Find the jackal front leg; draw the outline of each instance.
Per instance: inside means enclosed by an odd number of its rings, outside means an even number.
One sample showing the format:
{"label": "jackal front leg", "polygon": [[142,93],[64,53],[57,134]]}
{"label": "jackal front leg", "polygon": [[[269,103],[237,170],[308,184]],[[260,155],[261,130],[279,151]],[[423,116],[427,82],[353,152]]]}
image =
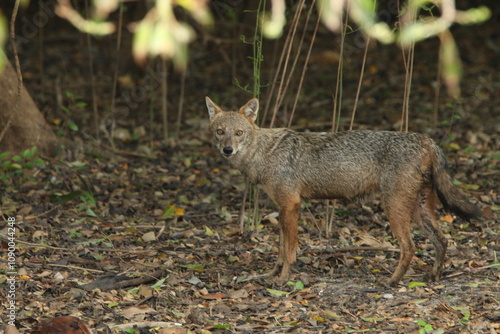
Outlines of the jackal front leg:
{"label": "jackal front leg", "polygon": [[281,266],[281,272],[276,281],[281,284],[285,282],[288,279],[290,270],[292,265],[296,260],[297,247],[298,243],[298,220],[300,205],[300,198],[297,194],[296,196],[287,197],[283,202],[278,203],[280,207],[279,227],[280,229],[279,251],[277,263],[274,269],[275,271],[279,270],[279,266]]}

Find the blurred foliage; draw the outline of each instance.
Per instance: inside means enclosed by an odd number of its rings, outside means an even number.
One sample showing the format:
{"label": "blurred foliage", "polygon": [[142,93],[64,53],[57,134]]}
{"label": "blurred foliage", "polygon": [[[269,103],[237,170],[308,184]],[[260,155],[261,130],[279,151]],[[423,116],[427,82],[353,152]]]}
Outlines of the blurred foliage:
{"label": "blurred foliage", "polygon": [[[489,19],[492,13],[487,7],[483,6],[462,11],[456,9],[454,1],[442,0],[408,0],[401,5],[398,15],[399,23],[394,27],[378,20],[376,0],[317,0],[316,4],[323,23],[332,31],[339,31],[345,14],[368,36],[376,39],[383,43],[397,43],[404,47],[408,47],[419,41],[437,35],[441,42],[441,63],[443,70],[443,79],[447,84],[450,95],[459,96],[458,83],[460,79],[461,66],[454,40],[448,29],[453,23],[464,24],[479,24]],[[168,59],[172,59],[177,68],[184,69],[187,63],[188,53],[188,44],[195,38],[195,31],[191,25],[178,19],[174,12],[176,8],[185,13],[185,22],[190,17],[206,28],[214,23],[208,4],[209,0],[155,0],[146,2],[152,5],[141,21],[128,27],[134,33],[133,52],[135,60],[140,64],[144,64],[148,57],[159,56]],[[57,0],[56,13],[70,22],[81,31],[96,35],[104,35],[114,33],[116,29],[115,23],[106,21],[110,14],[124,6],[121,0],[92,0],[92,9],[86,19],[72,7],[70,0]],[[261,13],[262,31],[267,38],[277,38],[281,36],[286,22],[286,0],[271,0],[271,13]],[[8,35],[7,20],[0,12],[0,49],[2,49]],[[4,64],[4,59],[0,56],[0,69]],[[23,5],[30,0],[22,0]],[[440,15],[432,15],[438,10]]]}
{"label": "blurred foliage", "polygon": [[[134,32],[133,48],[132,52],[137,63],[144,64],[148,57],[159,56],[168,59],[172,59],[177,68],[184,69],[187,63],[188,53],[188,45],[195,36],[194,28],[185,22],[179,21],[174,13],[176,6],[193,18],[201,25],[209,27],[212,23],[212,17],[208,8],[206,0],[155,0],[143,19],[137,23],[128,27]],[[60,0],[56,11],[58,15],[65,18],[81,31],[96,35],[103,35],[115,32],[116,28],[115,24],[105,21],[110,14],[122,6],[121,0],[94,0],[92,11],[89,19],[85,19],[71,7],[69,0]]]}
{"label": "blurred foliage", "polygon": [[[443,79],[447,86],[449,95],[455,97],[460,95],[459,84],[462,70],[457,48],[453,37],[449,31],[450,26],[454,23],[471,25],[483,23],[491,17],[491,10],[484,6],[463,11],[455,9],[455,2],[447,0],[408,0],[401,5],[398,15],[399,22],[394,28],[385,22],[377,21],[377,11],[376,0],[317,0],[316,4],[322,20],[326,27],[333,31],[340,31],[344,13],[368,36],[384,43],[397,43],[403,47],[409,47],[420,41],[431,37],[438,36],[441,42],[440,53],[440,59]],[[272,38],[280,36],[285,24],[284,20],[286,7],[284,0],[272,0],[272,15],[265,16],[263,20],[263,30],[266,37]],[[441,13],[438,17],[432,14],[437,10]]]}

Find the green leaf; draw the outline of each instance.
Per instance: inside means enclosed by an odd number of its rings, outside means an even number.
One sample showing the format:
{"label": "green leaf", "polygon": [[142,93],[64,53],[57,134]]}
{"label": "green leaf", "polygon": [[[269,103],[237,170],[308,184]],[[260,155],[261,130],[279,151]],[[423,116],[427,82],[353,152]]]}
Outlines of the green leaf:
{"label": "green leaf", "polygon": [[415,288],[416,287],[423,286],[427,286],[427,284],[423,282],[409,282],[408,284],[408,288],[411,289]]}
{"label": "green leaf", "polygon": [[268,293],[270,293],[271,294],[279,297],[286,296],[291,293],[289,292],[288,292],[272,289],[266,289]]}
{"label": "green leaf", "polygon": [[140,288],[139,287],[136,287],[132,288],[126,291],[129,293],[134,296],[137,296],[138,292]]}
{"label": "green leaf", "polygon": [[82,191],[82,201],[92,205],[94,205],[96,204],[95,201],[93,194],[88,191]]}
{"label": "green leaf", "polygon": [[43,166],[45,165],[45,161],[43,159],[39,158],[38,158],[34,160],[33,161],[34,164],[39,166]]}
{"label": "green leaf", "polygon": [[179,312],[173,311],[175,310],[170,310],[170,311],[175,317],[180,318],[184,318],[188,315],[185,313]]}
{"label": "green leaf", "polygon": [[69,122],[68,124],[68,128],[72,130],[73,131],[77,131],[79,130],[78,126],[74,123],[73,122]]}
{"label": "green leaf", "polygon": [[231,327],[230,324],[217,324],[213,326],[213,328],[220,329],[228,330]]}
{"label": "green leaf", "polygon": [[303,281],[302,283],[300,280],[296,282],[289,281],[285,284],[293,286],[296,290],[300,290],[304,289],[305,285],[304,287]]}
{"label": "green leaf", "polygon": [[481,187],[479,185],[475,184],[462,184],[460,187],[460,188],[468,190],[477,190]]}
{"label": "green leaf", "polygon": [[205,226],[206,231],[205,232],[206,236],[213,236],[214,234],[214,232],[207,226]]}
{"label": "green leaf", "polygon": [[84,235],[80,232],[78,232],[74,230],[70,230],[70,237],[73,238],[78,238],[83,236]]}
{"label": "green leaf", "polygon": [[6,161],[5,161],[1,164],[1,168],[5,170],[8,170],[12,164],[12,161],[8,160]]}
{"label": "green leaf", "polygon": [[417,322],[418,325],[422,327],[424,327],[427,323],[423,320],[422,319],[418,319]]}
{"label": "green leaf", "polygon": [[467,311],[464,315],[462,319],[460,319],[460,321],[461,323],[465,323],[469,321],[470,320],[470,316],[471,314],[470,310],[467,310]]}
{"label": "green leaf", "polygon": [[174,216],[175,212],[175,206],[173,205],[169,205],[164,208],[163,214],[160,219],[164,219],[171,218]]}
{"label": "green leaf", "polygon": [[49,196],[49,197],[51,201],[52,202],[56,204],[66,204],[67,202],[72,200],[76,198],[82,194],[82,191],[73,191],[68,194],[64,195],[60,195],[54,194]]}
{"label": "green leaf", "polygon": [[36,153],[36,147],[34,146],[30,148],[25,150],[20,153],[21,156],[26,159],[30,159],[33,158]]}
{"label": "green leaf", "polygon": [[61,106],[61,109],[68,114],[71,114],[71,112],[67,107],[63,106]]}
{"label": "green leaf", "polygon": [[193,270],[199,272],[203,272],[205,270],[203,265],[201,264],[190,264],[186,265],[180,265],[180,267],[181,267]]}
{"label": "green leaf", "polygon": [[132,328],[128,328],[124,330],[125,333],[130,334],[137,334],[138,332],[138,331]]}
{"label": "green leaf", "polygon": [[10,152],[4,152],[0,154],[0,160],[4,160],[6,159],[10,156]]}
{"label": "green leaf", "polygon": [[86,107],[87,105],[87,103],[83,102],[79,102],[74,105],[77,107]]}
{"label": "green leaf", "polygon": [[92,217],[97,218],[97,215],[91,210],[93,209],[87,208],[86,212],[85,212],[87,216],[88,216]]}
{"label": "green leaf", "polygon": [[167,277],[164,278],[159,280],[154,284],[150,287],[153,289],[157,289],[161,287],[165,281]]}

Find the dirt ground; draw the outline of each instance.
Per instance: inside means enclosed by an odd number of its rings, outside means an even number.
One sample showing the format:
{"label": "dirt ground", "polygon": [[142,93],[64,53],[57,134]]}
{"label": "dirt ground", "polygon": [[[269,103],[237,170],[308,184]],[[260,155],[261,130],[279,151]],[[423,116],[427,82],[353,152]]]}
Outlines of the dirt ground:
{"label": "dirt ground", "polygon": [[[376,197],[363,202],[305,201],[301,211],[298,261],[287,284],[280,286],[268,278],[247,279],[273,267],[277,256],[276,208],[263,191],[251,197],[258,200],[246,205],[244,226],[238,221],[246,180],[212,149],[207,131],[208,117],[203,98],[209,96],[230,110],[243,104],[252,96],[233,84],[235,78],[243,85],[251,83],[252,64],[247,58],[251,49],[238,38],[242,31],[227,29],[231,23],[220,14],[221,25],[216,31],[201,33],[192,47],[179,132],[176,136],[182,77],[171,70],[168,89],[170,140],[162,141],[158,64],[153,62],[143,70],[134,65],[126,51],[120,60],[119,86],[115,113],[109,107],[115,57],[112,38],[93,39],[94,78],[89,77],[87,40],[56,17],[45,27],[43,49],[36,36],[19,46],[26,86],[64,145],[56,158],[25,155],[18,158],[2,156],[1,211],[4,217],[16,217],[16,327],[23,334],[42,321],[61,315],[76,316],[98,333],[500,333],[500,92],[498,8],[491,21],[479,27],[455,27],[453,31],[464,65],[461,100],[447,98],[443,87],[438,104],[438,125],[433,126],[438,40],[432,39],[417,45],[410,99],[409,130],[427,133],[442,146],[457,184],[484,211],[484,221],[466,222],[439,210],[439,223],[449,242],[444,278],[438,282],[425,282],[423,277],[433,266],[433,248],[423,232],[416,228],[414,237],[418,250],[408,274],[395,289],[382,284],[397,267],[398,247]],[[405,78],[401,49],[374,43],[370,47],[354,128],[399,130]],[[339,37],[322,28],[319,32],[292,127],[301,131],[330,130],[337,68]],[[364,51],[355,32],[347,37],[343,79],[341,131],[349,126]],[[274,44],[264,43],[263,83],[270,83]],[[0,300],[8,300],[8,255],[0,261]],[[290,93],[278,115],[276,126],[286,126],[294,99]],[[93,126],[93,91],[100,116],[100,138],[96,138]],[[0,224],[1,249],[8,249],[8,220]],[[326,232],[327,212],[335,211],[331,230]],[[6,162],[17,163],[21,168],[8,168]],[[113,145],[105,133],[115,133]],[[254,206],[259,209],[253,222]],[[1,321],[8,322],[6,310]],[[265,88],[261,100],[268,99]]]}

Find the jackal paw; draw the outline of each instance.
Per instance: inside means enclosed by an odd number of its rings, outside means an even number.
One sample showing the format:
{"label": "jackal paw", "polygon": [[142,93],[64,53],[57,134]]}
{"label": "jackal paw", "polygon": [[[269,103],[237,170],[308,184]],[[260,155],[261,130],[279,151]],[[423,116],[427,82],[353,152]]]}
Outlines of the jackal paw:
{"label": "jackal paw", "polygon": [[266,272],[260,273],[255,273],[255,272],[249,275],[244,281],[246,281],[264,278],[272,277],[277,276],[277,274],[279,271],[279,266],[275,266],[273,269],[265,271]]}
{"label": "jackal paw", "polygon": [[388,279],[380,281],[380,283],[383,287],[388,288],[393,288],[397,286],[400,281],[400,279],[395,279],[391,278],[389,279]]}
{"label": "jackal paw", "polygon": [[424,275],[424,281],[429,282],[436,282],[440,280],[442,276],[442,274],[440,273],[430,272]]}

